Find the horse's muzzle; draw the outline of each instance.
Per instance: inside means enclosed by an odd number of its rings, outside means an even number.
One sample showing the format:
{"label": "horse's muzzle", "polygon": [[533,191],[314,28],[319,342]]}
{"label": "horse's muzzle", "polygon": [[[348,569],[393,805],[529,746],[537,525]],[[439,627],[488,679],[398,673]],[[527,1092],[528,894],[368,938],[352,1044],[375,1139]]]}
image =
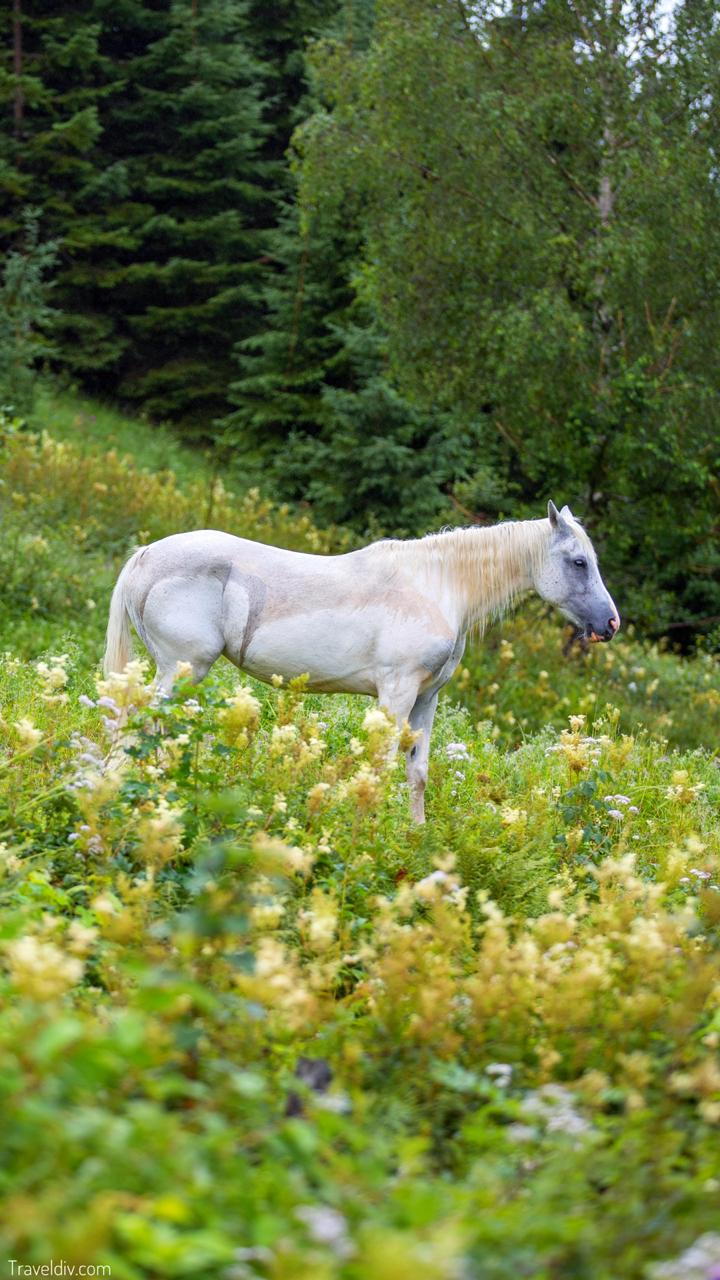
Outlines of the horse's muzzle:
{"label": "horse's muzzle", "polygon": [[586,627],[586,635],[589,640],[594,643],[610,641],[619,629],[620,625],[620,620],[617,613],[609,618],[606,625],[601,630],[596,630],[592,623],[588,623]]}

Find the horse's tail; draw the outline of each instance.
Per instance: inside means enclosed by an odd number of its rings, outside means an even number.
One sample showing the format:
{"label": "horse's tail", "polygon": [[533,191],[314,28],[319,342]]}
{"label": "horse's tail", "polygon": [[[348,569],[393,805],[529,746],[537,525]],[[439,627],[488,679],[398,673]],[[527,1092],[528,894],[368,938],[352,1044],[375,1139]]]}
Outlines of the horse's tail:
{"label": "horse's tail", "polygon": [[132,642],[126,592],[126,580],[128,572],[137,554],[143,548],[137,548],[122,568],[112,594],[106,636],[106,645],[103,663],[104,675],[123,671],[132,655]]}

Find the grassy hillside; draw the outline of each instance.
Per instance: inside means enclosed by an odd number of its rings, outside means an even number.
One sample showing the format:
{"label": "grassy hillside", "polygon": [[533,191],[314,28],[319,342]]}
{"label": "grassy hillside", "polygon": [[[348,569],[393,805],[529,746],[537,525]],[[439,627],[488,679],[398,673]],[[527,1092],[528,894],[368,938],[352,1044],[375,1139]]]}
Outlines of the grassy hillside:
{"label": "grassy hillside", "polygon": [[388,760],[394,730],[367,700],[261,687],[219,663],[215,676],[158,707],[141,662],[104,682],[96,677],[108,596],[118,566],[134,541],[209,522],[258,538],[325,551],[344,545],[340,533],[319,533],[308,518],[217,484],[204,461],[178,450],[171,471],[157,472],[157,441],[144,427],[67,404],[46,405],[48,437],[3,425],[3,560],[0,794],[0,1037],[5,1118],[0,1129],[0,1239],[9,1259],[111,1266],[113,1277],[304,1280],[518,1280],[707,1280],[719,1265],[720,1097],[720,865],[717,667],[712,659],[681,660],[622,636],[613,646],[563,658],[561,627],[529,607],[471,651],[437,719],[425,829],[410,827],[402,771]]}

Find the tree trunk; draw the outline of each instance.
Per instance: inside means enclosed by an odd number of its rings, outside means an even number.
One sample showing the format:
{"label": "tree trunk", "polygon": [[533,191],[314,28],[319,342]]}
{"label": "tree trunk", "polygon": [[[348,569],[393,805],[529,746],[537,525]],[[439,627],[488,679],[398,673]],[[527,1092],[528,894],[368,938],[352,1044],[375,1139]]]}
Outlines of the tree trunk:
{"label": "tree trunk", "polygon": [[[612,226],[615,209],[615,194],[612,181],[611,170],[617,147],[617,140],[613,104],[614,64],[618,57],[618,41],[617,26],[621,13],[621,0],[612,0],[610,16],[611,28],[603,56],[608,60],[602,78],[604,102],[601,156],[596,200],[600,262],[595,279],[595,308],[594,325],[598,346],[598,367],[596,401],[601,421],[607,408],[611,390],[612,358],[614,339],[615,318],[608,299],[609,273],[605,257],[605,242]],[[606,422],[599,439],[589,479],[588,503],[592,509],[602,498],[597,491],[602,482],[605,456],[611,433],[611,424]]]}

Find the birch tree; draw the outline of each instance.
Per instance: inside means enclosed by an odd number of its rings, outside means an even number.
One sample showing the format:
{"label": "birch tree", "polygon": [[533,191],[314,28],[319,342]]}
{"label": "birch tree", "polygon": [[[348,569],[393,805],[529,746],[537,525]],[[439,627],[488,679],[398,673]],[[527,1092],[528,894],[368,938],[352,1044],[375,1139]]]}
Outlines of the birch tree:
{"label": "birch tree", "polygon": [[301,134],[306,204],[333,202],[344,183],[362,187],[365,203],[365,286],[388,329],[392,364],[398,384],[421,403],[439,402],[463,421],[481,422],[483,443],[476,479],[463,487],[481,517],[532,510],[551,492],[575,504],[607,542],[618,577],[641,615],[659,627],[687,613],[696,618],[720,614],[714,541],[720,510],[712,479],[717,461],[720,301],[720,206],[717,175],[719,33],[715,6],[700,2],[669,8],[658,0],[544,0],[540,4],[494,0],[378,0],[374,37],[366,53],[341,40],[315,46],[314,61],[328,104]]}

